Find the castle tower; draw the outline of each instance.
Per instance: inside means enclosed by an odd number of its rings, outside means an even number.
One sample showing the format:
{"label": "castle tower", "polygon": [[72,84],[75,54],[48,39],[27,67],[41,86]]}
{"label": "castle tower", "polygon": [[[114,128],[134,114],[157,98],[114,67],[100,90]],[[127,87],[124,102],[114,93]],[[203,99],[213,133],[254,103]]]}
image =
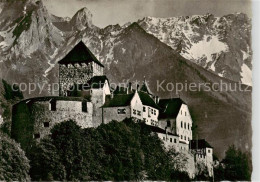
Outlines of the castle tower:
{"label": "castle tower", "polygon": [[93,77],[96,76],[102,76],[103,74],[103,69],[104,67],[86,46],[81,40],[63,59],[58,62],[59,64],[59,95],[62,96],[66,96],[68,91],[73,85],[78,84],[84,84]]}

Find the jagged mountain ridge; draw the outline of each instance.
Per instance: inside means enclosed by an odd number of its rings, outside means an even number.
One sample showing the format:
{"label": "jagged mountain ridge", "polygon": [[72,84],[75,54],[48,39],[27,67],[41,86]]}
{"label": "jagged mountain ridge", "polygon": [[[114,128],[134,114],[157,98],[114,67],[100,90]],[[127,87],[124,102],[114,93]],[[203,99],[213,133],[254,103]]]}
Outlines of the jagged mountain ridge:
{"label": "jagged mountain ridge", "polygon": [[236,81],[240,81],[245,84],[252,85],[252,65],[251,58],[252,60],[251,39],[251,21],[244,13],[234,13],[236,14],[231,14],[221,17],[215,17],[211,14],[202,15],[186,16],[167,18],[162,18],[146,17],[138,21],[138,24],[148,32],[156,37],[160,40],[168,45],[178,52],[184,57],[221,76]]}
{"label": "jagged mountain ridge", "polygon": [[[156,80],[177,83],[193,82],[197,83],[202,82],[220,82],[221,80],[228,83],[232,82],[224,78],[223,79],[211,73],[179,55],[179,52],[159,40],[156,36],[149,34],[140,26],[140,22],[126,26],[112,25],[102,29],[95,26],[91,23],[91,16],[85,8],[76,13],[75,18],[61,18],[50,15],[41,2],[42,1],[24,1],[18,9],[24,12],[24,7],[31,7],[31,16],[27,13],[17,11],[17,17],[12,14],[8,21],[9,22],[7,36],[2,36],[1,43],[1,56],[0,67],[1,71],[0,75],[11,83],[15,82],[52,83],[57,82],[58,72],[57,63],[78,41],[82,40],[105,66],[105,71],[111,82],[119,83],[120,82],[140,80],[145,76],[150,83],[151,90],[162,97],[169,97],[175,95],[169,92],[156,91]],[[194,121],[198,124],[198,128],[201,138],[206,138],[216,149],[216,153],[222,156],[228,145],[235,144],[245,151],[250,151],[251,147],[251,125],[250,121],[251,113],[251,93],[231,92],[218,93],[210,92],[201,92],[197,93],[189,92],[182,92],[181,96],[190,106]],[[16,21],[25,17],[29,17],[29,23],[21,29],[19,36],[13,36],[13,30],[24,23]],[[19,47],[19,45],[24,45],[23,41],[30,42],[27,47],[32,51],[23,51],[26,47]],[[12,38],[9,44],[6,44],[6,38]],[[7,16],[2,11],[0,18]],[[44,40],[48,40],[51,44],[46,44]],[[48,38],[55,34],[54,39]],[[1,35],[4,30],[0,29]],[[16,37],[18,42],[13,41]],[[49,94],[44,91],[44,95]],[[39,31],[43,32],[39,35]],[[31,97],[38,94],[28,96]]]}

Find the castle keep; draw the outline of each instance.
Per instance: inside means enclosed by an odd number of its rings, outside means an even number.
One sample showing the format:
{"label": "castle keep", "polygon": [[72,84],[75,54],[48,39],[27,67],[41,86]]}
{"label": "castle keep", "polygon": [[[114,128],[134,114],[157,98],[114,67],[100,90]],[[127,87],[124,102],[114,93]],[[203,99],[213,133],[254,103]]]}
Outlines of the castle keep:
{"label": "castle keep", "polygon": [[72,119],[82,128],[97,127],[102,123],[106,124],[114,120],[121,121],[126,118],[131,118],[137,122],[143,122],[150,127],[152,131],[158,135],[165,145],[166,149],[173,148],[177,151],[185,153],[189,156],[189,162],[187,162],[187,171],[192,178],[195,172],[195,163],[199,161],[203,163],[207,166],[210,176],[213,176],[213,148],[204,140],[193,140],[192,129],[193,122],[189,111],[188,104],[179,98],[160,99],[151,92],[145,79],[140,87],[133,89],[130,82],[127,88],[118,86],[115,90],[111,90],[108,78],[104,75],[103,66],[85,45],[83,42],[79,42],[63,59],[58,62],[59,66],[59,96],[42,97],[26,99],[18,103],[13,106],[12,125],[11,135],[16,141],[20,143],[23,149],[29,148],[33,141],[37,141],[50,133],[51,128],[56,124],[62,122]]}

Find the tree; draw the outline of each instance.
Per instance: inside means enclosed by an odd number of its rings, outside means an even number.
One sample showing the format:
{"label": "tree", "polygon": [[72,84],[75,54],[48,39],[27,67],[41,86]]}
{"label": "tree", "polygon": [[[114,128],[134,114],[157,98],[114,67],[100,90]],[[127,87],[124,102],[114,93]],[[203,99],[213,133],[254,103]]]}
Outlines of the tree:
{"label": "tree", "polygon": [[29,165],[29,161],[26,157],[25,154],[20,147],[20,146],[7,136],[4,134],[0,132],[0,181],[26,181],[30,180],[29,173],[30,166]]}
{"label": "tree", "polygon": [[230,146],[226,152],[225,157],[222,162],[224,166],[224,174],[225,180],[229,180],[233,181],[238,180],[244,180],[249,181],[251,178],[251,172],[250,170],[248,156],[244,153],[243,153],[239,150],[233,145],[231,146]]}
{"label": "tree", "polygon": [[60,157],[56,148],[52,143],[52,140],[48,138],[43,138],[39,144],[40,145],[34,145],[31,150],[29,156],[30,154],[30,161],[31,159],[30,166],[31,164],[30,175],[33,181],[48,181],[57,180],[61,181],[61,180],[65,179],[66,174],[65,169],[66,168],[62,165]]}

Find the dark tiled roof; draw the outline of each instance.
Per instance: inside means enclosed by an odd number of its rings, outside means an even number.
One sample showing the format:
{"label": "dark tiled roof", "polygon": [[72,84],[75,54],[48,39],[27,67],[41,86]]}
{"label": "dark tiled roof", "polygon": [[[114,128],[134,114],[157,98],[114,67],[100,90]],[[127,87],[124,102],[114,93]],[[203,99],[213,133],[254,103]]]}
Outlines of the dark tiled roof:
{"label": "dark tiled roof", "polygon": [[115,107],[126,106],[130,106],[130,103],[134,95],[134,93],[130,94],[118,94],[113,96],[113,98],[111,98],[111,95],[107,95],[106,98],[105,105],[104,103],[103,107]]}
{"label": "dark tiled roof", "polygon": [[[155,126],[147,125],[148,128],[153,132],[159,133],[166,134],[166,131],[163,129]],[[176,136],[178,136],[170,132],[167,132],[168,135]]]}
{"label": "dark tiled roof", "polygon": [[72,63],[70,64],[77,63],[89,63],[93,61],[99,65],[103,67],[104,67],[97,59],[92,53],[86,46],[82,41],[80,41],[63,59],[58,62],[60,64],[67,64]]}
{"label": "dark tiled roof", "polygon": [[108,81],[108,78],[105,76],[95,76],[91,78],[87,83],[88,84],[84,84],[84,88],[88,87],[91,88],[103,88],[104,85],[106,80]]}
{"label": "dark tiled roof", "polygon": [[159,107],[155,102],[151,97],[149,97],[151,96],[146,93],[141,91],[138,92],[140,98],[143,105],[146,105],[157,109],[161,109]]}
{"label": "dark tiled roof", "polygon": [[201,139],[197,140],[191,140],[190,143],[189,147],[190,145],[190,149],[202,149],[207,147],[208,148],[214,148],[204,139]]}
{"label": "dark tiled roof", "polygon": [[23,100],[17,103],[17,104],[22,103],[28,103],[41,102],[52,101],[50,100],[54,101],[52,100],[61,101],[89,101],[89,100],[84,98],[78,97],[68,97],[52,96],[47,96],[45,97],[36,97]]}
{"label": "dark tiled roof", "polygon": [[160,113],[159,118],[176,118],[178,114],[182,104],[184,103],[184,104],[186,103],[179,98],[173,98],[171,99],[161,99],[158,104],[161,109],[162,109]]}
{"label": "dark tiled roof", "polygon": [[[130,105],[131,100],[135,93],[133,92],[134,93],[124,94],[114,94],[114,96],[112,99],[111,96],[107,97],[106,102],[104,105],[104,107],[110,107],[123,106]],[[143,105],[146,105],[155,108],[159,109],[158,105],[157,105],[151,97],[146,93],[139,91],[138,94],[140,98]]]}

